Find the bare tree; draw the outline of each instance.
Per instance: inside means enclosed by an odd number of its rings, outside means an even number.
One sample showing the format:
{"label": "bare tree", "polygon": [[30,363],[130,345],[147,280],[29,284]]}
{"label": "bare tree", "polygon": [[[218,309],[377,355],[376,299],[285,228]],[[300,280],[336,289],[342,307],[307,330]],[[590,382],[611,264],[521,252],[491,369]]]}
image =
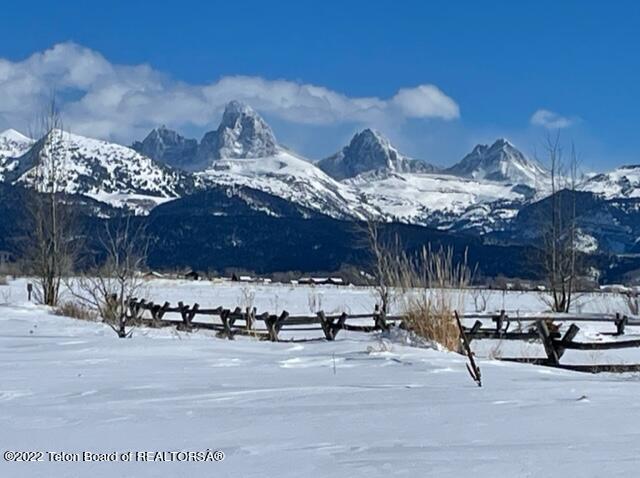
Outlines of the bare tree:
{"label": "bare tree", "polygon": [[407,259],[401,248],[397,236],[394,242],[384,240],[378,224],[373,220],[368,220],[366,227],[366,231],[369,249],[372,255],[372,271],[370,283],[375,289],[380,302],[381,311],[385,314],[390,312],[390,307],[398,292],[397,288],[399,287],[402,281],[400,276],[402,272],[400,265],[401,259]]}
{"label": "bare tree", "polygon": [[58,304],[62,279],[72,269],[76,250],[74,240],[75,222],[71,208],[65,205],[64,190],[68,152],[65,147],[61,117],[53,98],[39,120],[39,127],[42,137],[32,150],[34,167],[25,174],[25,181],[31,182],[36,192],[29,200],[27,207],[30,219],[26,256],[32,272],[36,277],[35,298],[44,304],[54,306]]}
{"label": "bare tree", "polygon": [[578,161],[574,146],[572,145],[567,171],[559,134],[547,136],[545,149],[550,169],[551,193],[549,200],[549,206],[543,232],[543,264],[549,285],[550,305],[555,312],[568,312],[571,306],[578,274],[578,231],[576,217],[576,194],[578,178]]}
{"label": "bare tree", "polygon": [[128,325],[127,320],[128,301],[139,293],[144,283],[139,273],[146,263],[148,242],[142,225],[134,225],[130,216],[105,223],[104,230],[99,236],[100,253],[103,257],[103,263],[99,266],[91,269],[79,276],[69,287],[75,297],[84,304],[97,311],[101,318],[106,323],[122,338],[130,336],[126,329]]}

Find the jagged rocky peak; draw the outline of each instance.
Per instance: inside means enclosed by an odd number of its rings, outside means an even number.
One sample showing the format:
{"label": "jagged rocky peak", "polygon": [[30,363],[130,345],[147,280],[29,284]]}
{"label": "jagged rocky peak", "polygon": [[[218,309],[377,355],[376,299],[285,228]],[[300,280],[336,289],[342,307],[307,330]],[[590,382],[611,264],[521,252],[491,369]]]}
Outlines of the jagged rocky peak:
{"label": "jagged rocky peak", "polygon": [[277,154],[279,148],[274,134],[270,127],[260,115],[248,105],[238,101],[232,101],[227,104],[220,124],[217,130],[205,134],[201,142],[198,153],[201,162],[219,159],[250,158],[268,157]]}
{"label": "jagged rocky peak", "polygon": [[170,129],[163,125],[158,128],[152,130],[143,141],[137,141],[133,143],[132,148],[140,153],[153,159],[164,163],[174,167],[186,170],[192,170],[197,166],[194,162],[198,147],[198,140],[185,138],[175,131]]}
{"label": "jagged rocky peak", "polygon": [[491,145],[481,144],[476,145],[473,150],[458,163],[445,171],[457,176],[527,185],[536,188],[547,183],[548,173],[538,162],[527,157],[505,138],[500,138]]}
{"label": "jagged rocky peak", "polygon": [[353,136],[349,144],[340,151],[332,156],[319,161],[317,165],[329,175],[339,180],[352,178],[361,174],[373,171],[390,172],[433,172],[435,167],[426,163],[403,156],[380,132],[367,128]]}

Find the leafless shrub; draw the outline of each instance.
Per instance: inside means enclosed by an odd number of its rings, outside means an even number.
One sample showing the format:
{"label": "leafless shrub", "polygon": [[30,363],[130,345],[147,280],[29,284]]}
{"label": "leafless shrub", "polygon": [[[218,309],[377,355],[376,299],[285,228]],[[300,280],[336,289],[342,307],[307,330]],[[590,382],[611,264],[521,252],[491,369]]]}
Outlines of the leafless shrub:
{"label": "leafless shrub", "polygon": [[243,286],[240,291],[240,304],[243,309],[252,309],[254,305],[255,299],[255,290],[247,286]]}
{"label": "leafless shrub", "polygon": [[10,303],[11,297],[12,296],[10,287],[9,289],[4,290],[0,290],[0,304],[6,304]]}
{"label": "leafless shrub", "polygon": [[471,294],[474,304],[475,311],[479,313],[487,311],[487,304],[490,292],[488,289],[480,287],[475,287],[471,289]]}
{"label": "leafless shrub", "polygon": [[312,314],[322,310],[322,296],[316,292],[315,288],[311,288],[307,296],[309,310]]}
{"label": "leafless shrub", "polygon": [[399,279],[398,275],[400,266],[397,260],[404,259],[398,241],[390,245],[382,239],[378,225],[372,221],[367,222],[367,235],[369,248],[373,256],[373,268],[371,276],[371,281],[379,300],[381,311],[385,313],[389,312],[391,303],[394,297],[394,286],[398,285]]}
{"label": "leafless shrub", "polygon": [[119,337],[125,337],[129,335],[126,331],[128,302],[130,298],[135,297],[145,283],[140,275],[140,270],[146,261],[147,243],[142,226],[134,226],[129,217],[114,223],[106,223],[103,233],[99,239],[105,258],[104,263],[79,276],[69,287],[75,297],[84,305],[96,311],[103,321],[112,327]]}

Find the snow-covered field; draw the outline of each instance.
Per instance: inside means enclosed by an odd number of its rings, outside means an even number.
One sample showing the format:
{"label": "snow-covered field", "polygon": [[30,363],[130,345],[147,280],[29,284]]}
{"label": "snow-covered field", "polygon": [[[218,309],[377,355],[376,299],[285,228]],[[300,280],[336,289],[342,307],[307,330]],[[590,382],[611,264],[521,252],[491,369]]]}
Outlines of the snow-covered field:
{"label": "snow-covered field", "polygon": [[[0,288],[0,451],[119,453],[115,462],[51,462],[45,452],[42,462],[0,462],[0,477],[309,477],[445,476],[504,477],[573,476],[587,477],[634,476],[638,466],[636,444],[640,438],[640,382],[635,375],[592,375],[481,359],[484,387],[478,389],[467,374],[464,356],[407,346],[379,335],[341,332],[335,342],[285,343],[256,342],[250,339],[222,340],[202,331],[190,334],[167,330],[137,330],[132,339],[121,340],[107,326],[51,315],[47,309],[26,302],[25,279]],[[375,300],[371,290],[354,288],[235,285],[152,280],[145,292],[151,300],[233,306],[251,302],[260,310],[308,313],[310,308],[356,312],[370,311]],[[226,456],[222,462],[142,461],[135,452],[192,452],[221,449]],[[544,306],[537,294],[494,292],[489,298],[489,309],[541,310]],[[620,312],[625,305],[613,296],[582,296],[580,307],[583,312]],[[123,462],[120,454],[132,451],[132,462]],[[474,311],[472,296],[468,296],[467,311]]]}

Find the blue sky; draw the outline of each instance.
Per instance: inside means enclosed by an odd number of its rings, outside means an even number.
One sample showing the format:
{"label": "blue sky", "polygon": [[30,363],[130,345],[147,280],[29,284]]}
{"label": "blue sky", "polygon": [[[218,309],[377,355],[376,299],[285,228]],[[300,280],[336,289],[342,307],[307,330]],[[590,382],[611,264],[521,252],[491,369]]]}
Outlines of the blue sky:
{"label": "blue sky", "polygon": [[[14,2],[0,19],[0,123],[0,127],[23,127],[46,86],[64,92],[66,121],[75,129],[124,142],[140,136],[147,128],[161,121],[195,136],[216,126],[224,94],[259,98],[253,104],[271,122],[280,141],[315,159],[335,151],[358,129],[370,125],[383,131],[404,152],[440,164],[452,164],[474,145],[504,135],[530,154],[539,146],[547,128],[561,126],[563,137],[576,143],[586,169],[606,169],[625,163],[640,163],[638,125],[640,114],[640,5],[633,1],[440,2],[436,1],[244,2],[96,2],[90,8],[80,1],[44,2]],[[38,60],[31,56],[49,50],[56,44],[59,50]],[[11,71],[13,81],[3,81],[3,69]],[[145,105],[134,112],[131,97]],[[206,95],[207,108],[193,104]],[[159,109],[169,95],[168,108]],[[102,74],[91,73],[92,64]],[[37,83],[31,92],[26,86]]]}

